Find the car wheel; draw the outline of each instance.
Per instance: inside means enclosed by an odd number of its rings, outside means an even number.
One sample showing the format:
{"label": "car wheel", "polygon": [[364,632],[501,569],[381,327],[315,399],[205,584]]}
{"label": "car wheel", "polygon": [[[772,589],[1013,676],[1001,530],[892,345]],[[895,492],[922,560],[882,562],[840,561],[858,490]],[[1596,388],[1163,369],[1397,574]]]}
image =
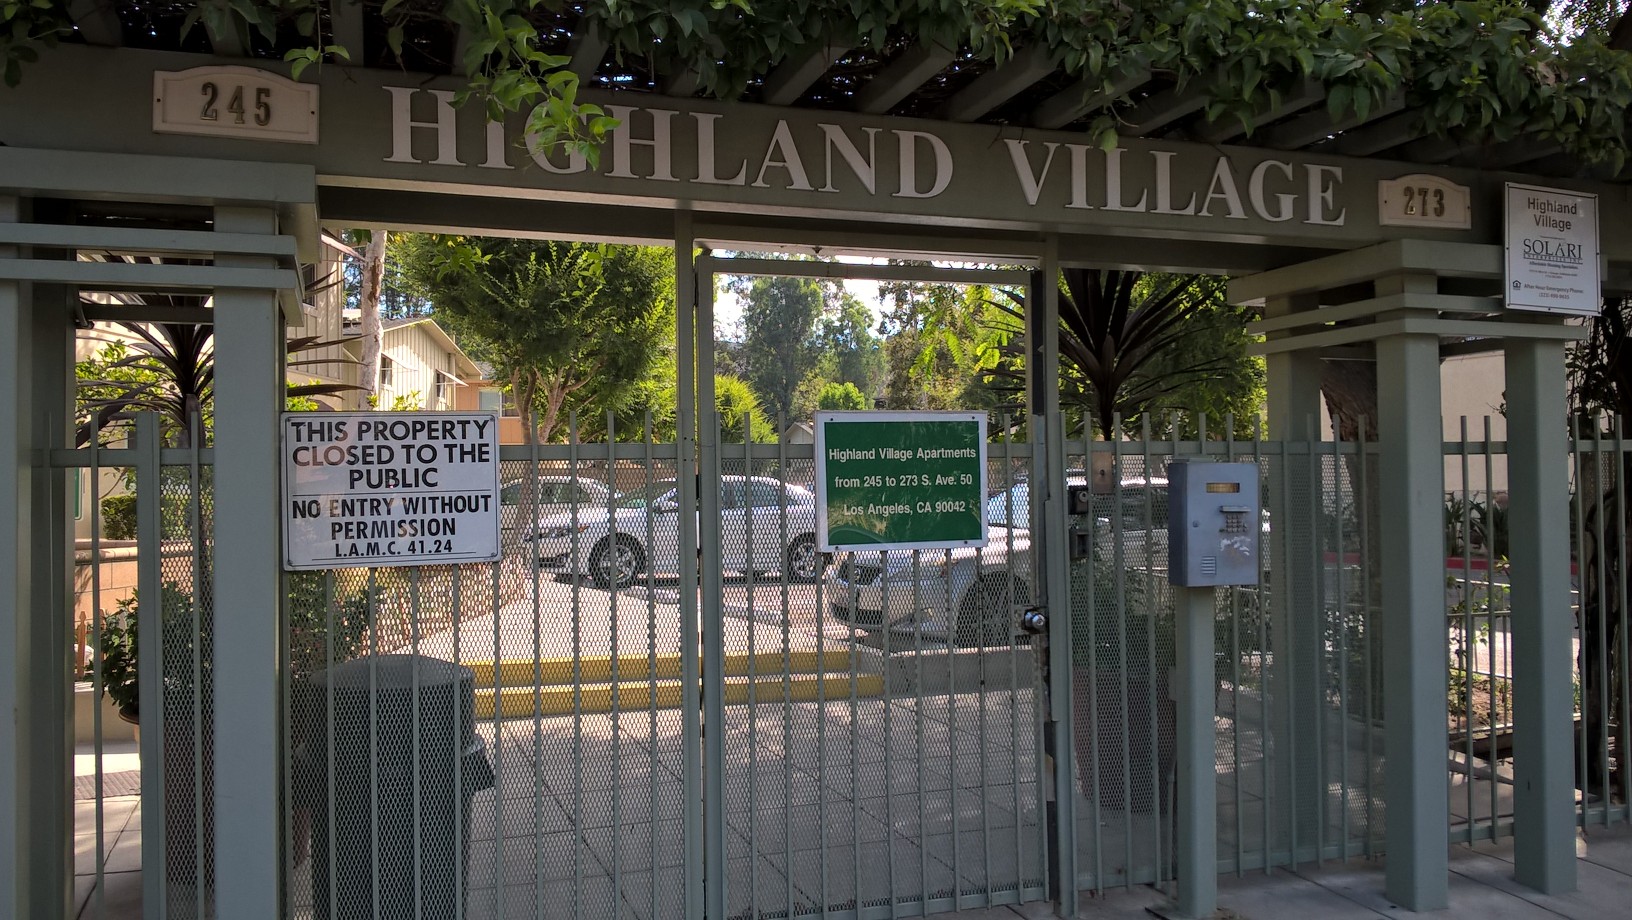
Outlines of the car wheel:
{"label": "car wheel", "polygon": [[593,581],[597,587],[610,590],[619,590],[632,584],[644,567],[644,553],[635,542],[626,537],[607,538],[597,544],[590,556],[590,570]]}
{"label": "car wheel", "polygon": [[817,581],[825,570],[829,561],[826,555],[818,551],[814,536],[810,534],[804,534],[794,539],[785,552],[784,570],[790,582],[808,583]]}
{"label": "car wheel", "polygon": [[954,635],[958,647],[979,647],[1012,644],[1014,632],[1012,609],[1014,605],[1026,603],[1026,588],[1007,575],[980,577],[964,594],[959,604]]}

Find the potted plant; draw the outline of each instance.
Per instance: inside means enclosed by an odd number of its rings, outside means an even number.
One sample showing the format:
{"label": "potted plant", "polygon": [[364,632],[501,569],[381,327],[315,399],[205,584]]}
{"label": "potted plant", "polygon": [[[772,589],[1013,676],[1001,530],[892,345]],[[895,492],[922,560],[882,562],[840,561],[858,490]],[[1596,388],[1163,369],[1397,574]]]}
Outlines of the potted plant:
{"label": "potted plant", "polygon": [[[162,752],[166,853],[166,877],[174,882],[209,885],[213,875],[213,697],[212,609],[207,572],[201,582],[206,586],[198,600],[198,627],[194,629],[194,597],[172,581],[164,583],[160,603],[162,650],[160,661],[163,700],[146,706],[148,723],[163,719]],[[139,640],[140,616],[152,612],[141,605],[135,591],[104,617],[99,647],[105,691],[122,718],[140,726],[143,716],[139,675],[142,667]],[[196,704],[199,719],[195,729],[193,718]],[[196,833],[202,820],[202,838]]]}
{"label": "potted plant", "polygon": [[104,616],[101,628],[99,650],[103,688],[121,718],[135,725],[139,725],[139,696],[136,673],[137,638],[136,621],[136,599],[134,593],[118,602],[113,612]]}

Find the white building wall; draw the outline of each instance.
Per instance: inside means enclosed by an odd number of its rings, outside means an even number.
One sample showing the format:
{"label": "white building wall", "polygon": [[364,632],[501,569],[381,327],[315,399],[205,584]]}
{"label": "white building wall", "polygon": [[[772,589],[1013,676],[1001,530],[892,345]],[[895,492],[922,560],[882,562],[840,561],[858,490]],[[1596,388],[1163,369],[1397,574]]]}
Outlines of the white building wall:
{"label": "white building wall", "polygon": [[[1507,437],[1506,419],[1502,412],[1505,401],[1505,367],[1503,353],[1498,352],[1452,357],[1443,361],[1441,367],[1442,395],[1442,426],[1445,439],[1452,442],[1463,441],[1463,420],[1466,419],[1466,439],[1471,442],[1481,442],[1487,439],[1487,420],[1490,441],[1505,441]],[[1462,457],[1447,456],[1445,462],[1446,490],[1453,492],[1505,492],[1507,487],[1507,456],[1502,455],[1491,457],[1488,475],[1484,455],[1470,455],[1467,459],[1467,471],[1464,476]]]}

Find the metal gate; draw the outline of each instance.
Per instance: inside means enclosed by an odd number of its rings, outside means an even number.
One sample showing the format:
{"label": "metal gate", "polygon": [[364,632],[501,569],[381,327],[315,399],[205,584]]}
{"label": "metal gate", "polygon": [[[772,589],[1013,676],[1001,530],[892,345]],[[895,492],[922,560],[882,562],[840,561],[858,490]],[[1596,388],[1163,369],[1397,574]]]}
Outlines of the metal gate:
{"label": "metal gate", "polygon": [[[1045,897],[1034,675],[1027,647],[1010,632],[944,636],[946,589],[928,587],[947,554],[915,553],[877,581],[922,602],[914,621],[869,629],[857,595],[835,586],[870,563],[850,559],[825,572],[813,551],[809,495],[813,458],[810,444],[722,444],[714,506],[694,533],[681,526],[687,497],[675,470],[676,445],[655,443],[640,441],[503,449],[504,480],[518,500],[505,510],[505,562],[483,566],[341,571],[289,577],[288,895],[294,916],[408,916],[413,908],[463,917],[875,916],[912,914]],[[438,713],[432,658],[470,668],[476,685],[468,723],[445,733],[424,722]],[[391,655],[418,654],[419,691],[391,696]],[[702,590],[687,585],[688,535],[704,547]],[[347,670],[376,690],[349,707],[344,683],[326,675]],[[1018,454],[994,460],[994,483],[1012,481]]]}

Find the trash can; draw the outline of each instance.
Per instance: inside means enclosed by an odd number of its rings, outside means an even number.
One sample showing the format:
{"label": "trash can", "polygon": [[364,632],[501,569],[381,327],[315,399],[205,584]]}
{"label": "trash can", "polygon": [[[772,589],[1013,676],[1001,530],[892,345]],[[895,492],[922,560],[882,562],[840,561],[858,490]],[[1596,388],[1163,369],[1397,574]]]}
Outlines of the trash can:
{"label": "trash can", "polygon": [[[483,740],[474,733],[473,702],[474,674],[467,668],[441,659],[411,655],[383,655],[352,660],[312,675],[307,698],[296,709],[319,723],[308,726],[306,751],[297,759],[306,775],[296,785],[312,815],[311,832],[313,915],[318,920],[373,920],[376,916],[450,920],[461,914],[468,863],[470,806],[473,793],[493,786],[494,778]],[[327,731],[328,693],[333,693],[333,730]]]}

